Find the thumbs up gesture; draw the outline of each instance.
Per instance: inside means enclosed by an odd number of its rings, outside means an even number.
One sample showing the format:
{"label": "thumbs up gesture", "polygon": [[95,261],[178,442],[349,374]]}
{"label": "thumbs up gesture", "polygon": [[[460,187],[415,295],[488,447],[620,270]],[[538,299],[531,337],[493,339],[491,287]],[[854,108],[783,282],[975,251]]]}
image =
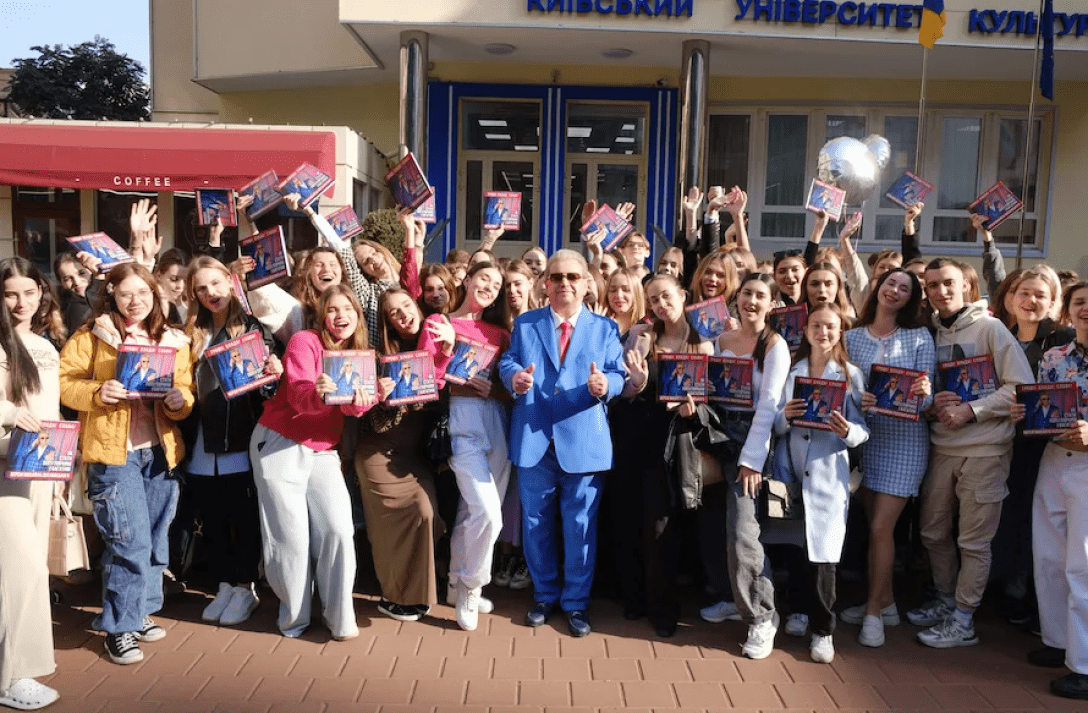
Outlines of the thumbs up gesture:
{"label": "thumbs up gesture", "polygon": [[606,396],[608,391],[608,383],[606,375],[600,371],[595,362],[591,363],[591,370],[587,381],[587,385],[590,392],[594,397],[599,398]]}
{"label": "thumbs up gesture", "polygon": [[533,374],[535,370],[535,364],[531,362],[528,367],[519,371],[513,376],[512,385],[514,391],[516,395],[521,395],[526,393],[533,387],[534,381]]}

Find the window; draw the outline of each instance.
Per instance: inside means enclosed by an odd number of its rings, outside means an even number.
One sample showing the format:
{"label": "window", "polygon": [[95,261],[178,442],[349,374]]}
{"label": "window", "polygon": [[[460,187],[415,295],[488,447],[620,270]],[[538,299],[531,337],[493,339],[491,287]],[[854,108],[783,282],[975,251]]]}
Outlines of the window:
{"label": "window", "polygon": [[106,233],[123,248],[128,249],[130,238],[129,224],[131,205],[142,199],[149,199],[154,204],[158,204],[158,193],[152,192],[123,191],[98,190],[97,194],[96,217],[96,227],[97,231]]}
{"label": "window", "polygon": [[71,251],[71,247],[65,238],[80,235],[80,203],[78,190],[21,186],[12,188],[13,197],[12,214],[14,230],[19,238],[16,242],[17,254],[28,259],[46,275],[52,275],[52,262],[59,253]]}

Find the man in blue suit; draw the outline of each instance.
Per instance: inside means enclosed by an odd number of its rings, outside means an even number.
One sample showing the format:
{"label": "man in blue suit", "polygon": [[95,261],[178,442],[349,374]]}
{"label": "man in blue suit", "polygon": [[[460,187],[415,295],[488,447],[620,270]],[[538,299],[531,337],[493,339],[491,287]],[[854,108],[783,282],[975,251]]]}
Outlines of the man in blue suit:
{"label": "man in blue suit", "polygon": [[[601,474],[612,466],[612,448],[605,404],[622,391],[626,374],[621,365],[622,351],[616,323],[582,308],[588,270],[584,257],[572,250],[559,250],[550,258],[546,272],[550,307],[530,311],[515,320],[510,346],[499,362],[499,376],[515,398],[510,434],[510,458],[518,466],[523,518],[523,549],[534,586],[535,604],[526,617],[529,626],[542,626],[557,603],[565,611],[572,636],[586,636],[592,628],[586,615],[595,564],[597,514],[603,481]],[[557,520],[561,520],[564,562],[559,566]]]}
{"label": "man in blue suit", "polygon": [[33,439],[26,437],[22,442],[19,454],[12,461],[12,471],[29,472],[47,472],[51,463],[55,459],[56,449],[49,445],[50,436],[49,431],[42,429]]}

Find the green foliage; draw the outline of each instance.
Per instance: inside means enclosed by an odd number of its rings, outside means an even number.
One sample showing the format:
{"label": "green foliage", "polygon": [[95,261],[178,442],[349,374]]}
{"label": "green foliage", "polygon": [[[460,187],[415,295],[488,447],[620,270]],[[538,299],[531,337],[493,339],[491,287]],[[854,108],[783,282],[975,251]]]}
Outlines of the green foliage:
{"label": "green foliage", "polygon": [[92,120],[146,120],[150,118],[150,90],[144,80],[145,70],[137,61],[117,52],[113,43],[97,35],[93,41],[67,47],[61,45],[32,47],[40,56],[11,60],[15,68],[10,84],[10,98],[23,114],[38,118]]}
{"label": "green foliage", "polygon": [[362,230],[359,237],[374,241],[388,248],[397,259],[403,261],[403,247],[405,236],[405,231],[398,218],[395,209],[382,209],[368,214],[361,223]]}

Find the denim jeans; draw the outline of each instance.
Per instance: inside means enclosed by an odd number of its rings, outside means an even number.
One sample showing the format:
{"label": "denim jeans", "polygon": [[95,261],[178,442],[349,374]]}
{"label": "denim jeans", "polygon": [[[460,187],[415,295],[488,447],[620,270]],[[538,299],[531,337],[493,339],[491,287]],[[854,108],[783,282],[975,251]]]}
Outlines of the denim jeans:
{"label": "denim jeans", "polygon": [[88,465],[88,494],[93,504],[93,517],[106,545],[102,560],[103,611],[95,620],[92,628],[109,633],[139,632],[144,617],[161,609],[163,602],[162,576],[169,559],[168,530],[175,513],[179,493],[178,482],[173,479],[162,449],[157,446],[129,452],[125,465],[109,465],[94,463]]}

